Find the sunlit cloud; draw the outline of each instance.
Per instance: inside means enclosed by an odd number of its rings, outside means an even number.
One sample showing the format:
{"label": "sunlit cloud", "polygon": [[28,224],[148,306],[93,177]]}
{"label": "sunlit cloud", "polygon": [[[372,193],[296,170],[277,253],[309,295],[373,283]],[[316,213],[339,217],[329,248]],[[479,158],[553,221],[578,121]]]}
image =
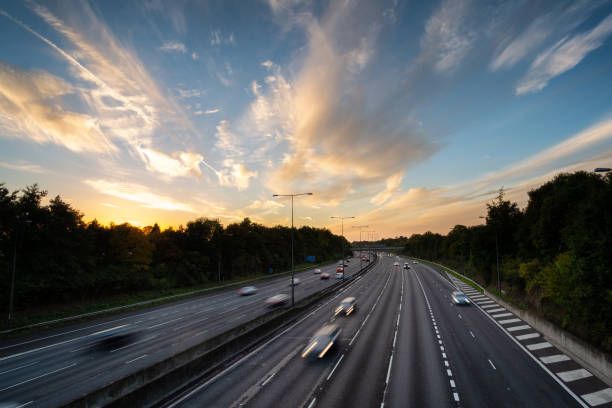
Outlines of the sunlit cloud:
{"label": "sunlit cloud", "polygon": [[100,205],[111,208],[118,208],[120,207],[116,205],[111,203],[107,203],[103,202],[104,203],[100,203]]}
{"label": "sunlit cloud", "polygon": [[564,73],[573,68],[578,64],[591,52],[600,47],[612,32],[612,14],[609,15],[595,27],[593,29],[574,36],[571,38],[565,37],[547,50],[538,55],[531,65],[525,77],[520,80],[516,87],[516,94],[519,95],[540,91],[547,85],[549,81],[555,77]]}
{"label": "sunlit cloud", "polygon": [[137,184],[116,182],[99,179],[98,180],[88,179],[83,182],[99,193],[138,203],[143,207],[168,211],[179,211],[191,213],[199,213],[192,206],[177,201],[171,198],[151,192],[147,187]]}
{"label": "sunlit cloud", "polygon": [[187,51],[185,44],[175,41],[166,41],[160,48],[160,50],[166,52],[177,52],[186,53]]}
{"label": "sunlit cloud", "polygon": [[229,159],[224,162],[225,168],[216,172],[220,185],[225,186],[233,187],[240,191],[247,189],[250,183],[250,179],[258,177],[258,170],[250,171],[246,166],[241,163],[236,163]]}
{"label": "sunlit cloud", "polygon": [[402,180],[403,176],[403,171],[391,176],[387,180],[385,189],[370,199],[370,202],[375,205],[380,205],[387,201],[395,192],[397,192]]}
{"label": "sunlit cloud", "polygon": [[0,161],[0,167],[8,168],[8,169],[27,172],[39,174],[47,173],[47,170],[38,165],[23,163],[9,163]]}
{"label": "sunlit cloud", "polygon": [[243,155],[242,151],[239,146],[240,145],[240,141],[237,136],[232,133],[231,129],[230,122],[226,120],[222,120],[216,128],[216,132],[215,137],[217,138],[216,147],[224,152],[226,156],[230,156],[234,157]]}
{"label": "sunlit cloud", "polygon": [[148,148],[139,148],[138,150],[148,170],[159,173],[170,178],[177,177],[182,177],[193,176],[198,177],[202,175],[200,165],[203,161],[203,156],[197,153],[185,152],[175,152],[171,157],[161,152]]}
{"label": "sunlit cloud", "polygon": [[204,114],[209,115],[214,114],[220,112],[220,109],[216,108],[212,109],[209,109],[205,110]]}

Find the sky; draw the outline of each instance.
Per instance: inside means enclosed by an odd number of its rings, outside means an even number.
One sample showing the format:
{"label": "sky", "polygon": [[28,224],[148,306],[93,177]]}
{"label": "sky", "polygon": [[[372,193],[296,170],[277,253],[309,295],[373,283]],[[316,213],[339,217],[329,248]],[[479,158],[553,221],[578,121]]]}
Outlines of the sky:
{"label": "sky", "polygon": [[294,198],[295,226],[326,227],[339,234],[342,226],[334,216],[355,217],[344,221],[343,230],[349,240],[373,239],[433,231],[445,234],[456,224],[477,225],[502,186],[507,198],[525,207],[529,192],[561,172],[612,167],[612,1],[499,1],[453,0],[423,2],[392,0],[300,1],[296,0],[240,1],[75,1],[0,1],[0,160],[0,181],[13,191],[37,182],[51,197],[60,196],[84,214],[84,220],[178,227],[198,217],[218,218],[224,225],[247,218],[268,226],[291,224],[291,201],[272,194],[314,193]]}

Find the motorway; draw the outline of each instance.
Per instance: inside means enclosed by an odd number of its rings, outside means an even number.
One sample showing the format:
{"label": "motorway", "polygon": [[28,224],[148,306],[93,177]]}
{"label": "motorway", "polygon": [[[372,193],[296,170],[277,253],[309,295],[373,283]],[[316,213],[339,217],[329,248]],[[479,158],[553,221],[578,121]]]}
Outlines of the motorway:
{"label": "motorway", "polygon": [[[58,407],[113,381],[178,353],[267,312],[265,299],[279,293],[291,294],[290,276],[285,276],[256,282],[258,293],[250,296],[238,296],[234,288],[137,311],[129,312],[78,324],[43,331],[0,341],[0,407]],[[130,344],[109,350],[92,352],[86,343],[91,340],[90,335],[125,324],[140,335]],[[329,280],[323,280],[311,270],[295,273],[302,282],[294,288],[296,301],[336,283],[334,277],[336,265],[321,266],[322,272],[328,272],[331,276]],[[359,271],[360,264],[359,258],[353,258],[346,270],[347,278]]]}
{"label": "motorway", "polygon": [[[221,372],[186,391],[165,406],[170,407],[271,407],[276,406],[309,407],[541,407],[611,406],[605,402],[610,389],[589,394],[589,405],[571,393],[564,383],[551,373],[478,305],[456,306],[451,301],[451,293],[458,283],[445,274],[427,265],[410,263],[411,269],[394,266],[396,259],[384,256],[371,271],[357,279],[338,293],[323,300],[308,314]],[[341,325],[342,331],[337,342],[323,358],[313,361],[303,359],[301,354],[314,332],[332,320]],[[333,311],[343,298],[354,295],[358,301],[358,311],[347,317],[333,318]],[[534,333],[516,337],[532,345],[543,343]],[[475,294],[485,306],[496,307],[493,302]],[[397,259],[401,266],[406,260]]]}

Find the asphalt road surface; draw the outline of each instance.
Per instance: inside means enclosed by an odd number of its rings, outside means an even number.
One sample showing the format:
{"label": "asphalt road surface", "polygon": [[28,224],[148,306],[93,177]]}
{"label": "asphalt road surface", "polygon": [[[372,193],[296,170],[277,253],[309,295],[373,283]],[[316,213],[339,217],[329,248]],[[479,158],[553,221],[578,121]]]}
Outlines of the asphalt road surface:
{"label": "asphalt road surface", "polygon": [[[238,296],[235,288],[142,310],[130,312],[75,325],[66,326],[12,339],[3,339],[0,343],[0,406],[57,407],[117,379],[169,357],[218,334],[267,312],[265,299],[279,293],[291,294],[290,276],[286,276],[254,283],[258,290],[257,294],[249,296]],[[133,341],[105,350],[92,351],[88,345],[93,334],[124,325],[125,329],[138,334]],[[296,301],[338,282],[334,277],[336,264],[320,268],[331,275],[330,280],[323,280],[311,270],[295,273],[302,282],[295,287]],[[346,278],[360,270],[360,260],[354,257],[346,269]]]}
{"label": "asphalt road surface", "polygon": [[[550,373],[477,305],[457,306],[452,303],[451,294],[458,284],[444,273],[426,265],[410,263],[411,269],[403,269],[404,260],[384,256],[371,271],[359,278],[337,294],[322,301],[307,315],[214,377],[203,382],[169,403],[170,407],[438,407],[573,407],[590,405],[572,394],[559,379]],[[342,331],[337,342],[323,358],[312,361],[302,358],[302,353],[315,331],[331,321],[341,325]],[[357,297],[358,311],[347,317],[333,318],[334,310],[343,298],[350,296]],[[595,395],[604,401],[608,391]]]}

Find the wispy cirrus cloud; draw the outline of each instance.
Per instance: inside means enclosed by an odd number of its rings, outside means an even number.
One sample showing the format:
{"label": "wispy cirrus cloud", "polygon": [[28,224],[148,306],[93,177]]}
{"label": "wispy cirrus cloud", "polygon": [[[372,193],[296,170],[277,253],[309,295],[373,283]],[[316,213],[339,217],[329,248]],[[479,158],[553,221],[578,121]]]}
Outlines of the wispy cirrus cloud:
{"label": "wispy cirrus cloud", "polygon": [[236,43],[233,32],[226,36],[224,36],[220,30],[215,30],[211,32],[211,36],[210,43],[213,46],[217,46],[222,44],[231,45],[236,45]]}
{"label": "wispy cirrus cloud", "polygon": [[190,213],[198,213],[198,211],[188,204],[182,203],[166,196],[157,194],[151,191],[146,187],[142,185],[133,183],[118,182],[101,179],[88,179],[83,182],[99,193],[138,203],[143,207],[168,211],[180,211]]}
{"label": "wispy cirrus cloud", "polygon": [[590,30],[576,35],[570,38],[566,37],[562,39],[550,48],[538,55],[531,65],[526,75],[519,82],[516,87],[516,94],[519,95],[540,91],[546,86],[551,79],[573,68],[578,64],[592,51],[600,47],[612,32],[612,14],[601,21],[597,26]]}
{"label": "wispy cirrus cloud", "polygon": [[476,34],[468,20],[472,2],[468,0],[445,0],[434,14],[427,21],[424,35],[421,40],[421,58],[432,61],[435,69],[439,73],[451,71],[461,62],[474,45]]}
{"label": "wispy cirrus cloud", "polygon": [[205,110],[204,114],[209,115],[214,114],[220,112],[220,109],[216,108],[212,109],[209,109]]}
{"label": "wispy cirrus cloud", "polygon": [[183,43],[176,41],[166,41],[158,48],[162,51],[167,52],[177,52],[186,53],[187,51],[187,47]]}
{"label": "wispy cirrus cloud", "polygon": [[29,172],[31,173],[42,174],[47,172],[47,170],[38,165],[30,164],[21,162],[15,163],[9,163],[0,161],[0,167],[7,168],[13,170]]}

